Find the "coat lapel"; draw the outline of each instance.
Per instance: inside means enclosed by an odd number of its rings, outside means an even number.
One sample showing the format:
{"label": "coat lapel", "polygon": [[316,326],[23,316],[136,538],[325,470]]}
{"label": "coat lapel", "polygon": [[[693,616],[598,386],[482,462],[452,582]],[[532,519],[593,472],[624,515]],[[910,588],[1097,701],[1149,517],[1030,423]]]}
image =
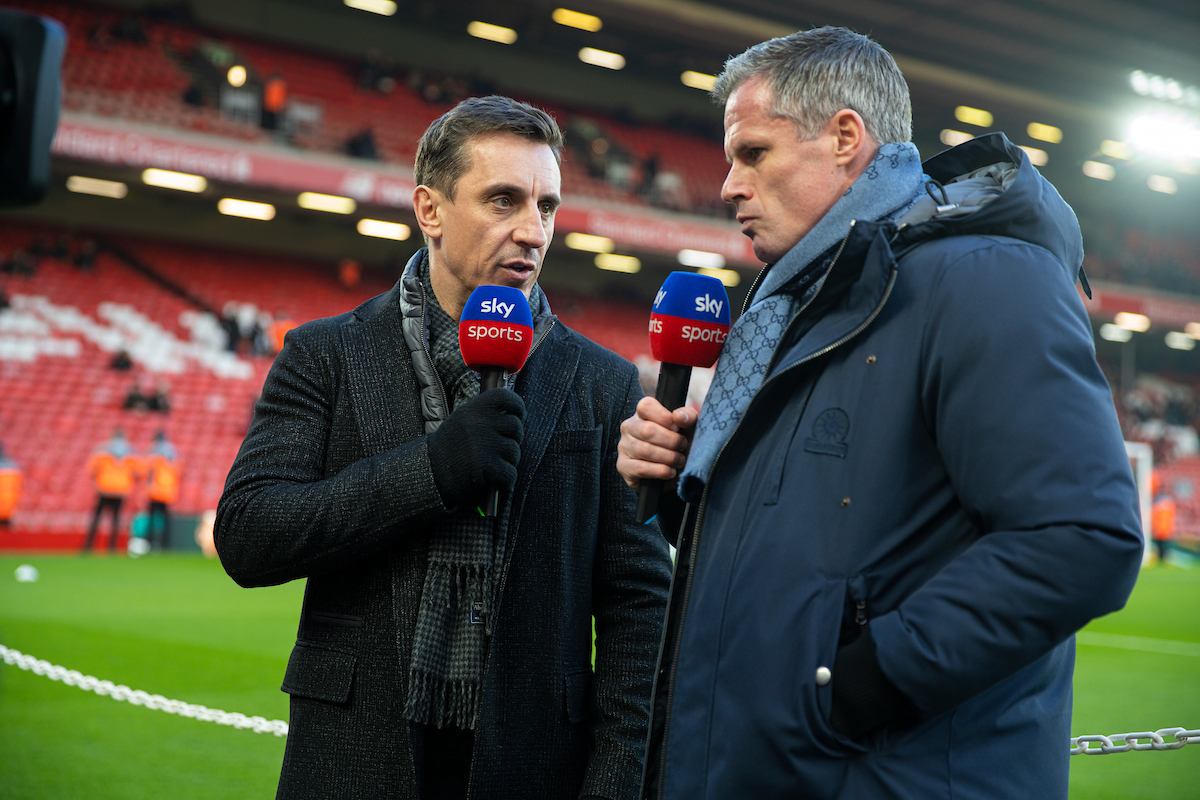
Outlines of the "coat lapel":
{"label": "coat lapel", "polygon": [[342,340],[347,374],[345,380],[365,455],[369,457],[391,449],[423,434],[423,426],[419,403],[419,392],[402,330],[397,286],[364,308],[355,322],[342,327]]}
{"label": "coat lapel", "polygon": [[521,448],[520,478],[514,490],[514,507],[519,510],[530,487],[531,479],[536,473],[558,421],[574,380],[580,356],[580,349],[577,343],[570,341],[568,331],[561,322],[557,322],[518,375],[515,390],[526,402],[525,432]]}

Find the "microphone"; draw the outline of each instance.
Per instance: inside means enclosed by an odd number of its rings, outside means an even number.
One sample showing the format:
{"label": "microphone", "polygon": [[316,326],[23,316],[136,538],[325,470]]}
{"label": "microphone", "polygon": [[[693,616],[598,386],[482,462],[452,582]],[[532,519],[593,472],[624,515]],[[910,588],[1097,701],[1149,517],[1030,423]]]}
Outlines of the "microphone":
{"label": "microphone", "polygon": [[[649,331],[652,355],[662,362],[655,397],[665,408],[672,411],[685,405],[693,367],[709,367],[716,361],[731,325],[729,303],[725,288],[719,279],[694,273],[675,271],[670,274],[657,294],[650,318]],[[641,480],[636,515],[637,522],[647,522],[656,516],[662,489],[663,480]]]}
{"label": "microphone", "polygon": [[[481,374],[481,392],[502,386],[509,372],[519,372],[530,352],[533,335],[533,322],[528,300],[519,289],[498,285],[480,285],[473,290],[466,303],[460,317],[458,334],[461,352],[466,366]],[[491,488],[480,510],[483,516],[495,517],[498,512],[499,490]]]}

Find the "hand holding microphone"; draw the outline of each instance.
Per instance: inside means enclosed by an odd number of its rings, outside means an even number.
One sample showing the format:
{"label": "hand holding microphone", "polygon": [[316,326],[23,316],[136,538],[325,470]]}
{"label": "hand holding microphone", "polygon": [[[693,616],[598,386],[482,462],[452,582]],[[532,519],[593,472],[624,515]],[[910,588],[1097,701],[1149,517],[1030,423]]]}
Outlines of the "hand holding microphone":
{"label": "hand holding microphone", "polygon": [[[672,271],[657,294],[649,323],[652,355],[662,363],[655,398],[669,412],[685,405],[693,366],[707,367],[715,363],[730,326],[729,302],[724,286],[718,279],[693,273]],[[644,479],[640,483],[636,520],[645,523],[656,515],[663,484],[661,480]]]}
{"label": "hand holding microphone", "polygon": [[465,304],[459,323],[459,344],[465,364],[481,374],[480,394],[456,408],[429,439],[430,459],[434,466],[434,477],[443,498],[457,502],[469,500],[484,488],[489,490],[480,511],[485,516],[495,516],[498,511],[500,489],[510,490],[515,483],[523,433],[524,404],[515,393],[502,387],[508,374],[521,368],[530,352],[533,335],[531,311],[525,295],[515,287],[482,285],[475,288]]}

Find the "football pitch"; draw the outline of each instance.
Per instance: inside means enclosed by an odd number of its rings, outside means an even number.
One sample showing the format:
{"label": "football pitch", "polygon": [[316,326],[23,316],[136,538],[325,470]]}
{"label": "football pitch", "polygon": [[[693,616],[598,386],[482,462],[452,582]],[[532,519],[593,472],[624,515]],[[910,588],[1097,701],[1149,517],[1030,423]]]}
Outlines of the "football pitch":
{"label": "football pitch", "polygon": [[[303,583],[247,591],[234,585],[217,562],[198,555],[170,555],[140,558],[64,555],[7,555],[0,558],[0,645],[112,683],[209,708],[287,721],[287,697],[278,690],[295,635]],[[273,797],[285,739],[186,718],[117,701],[0,662],[0,800],[110,800]],[[1126,610],[1096,621],[1079,637],[1073,734],[1109,734],[1177,727],[1200,730],[1200,569],[1145,568]],[[1172,751],[1073,756],[1071,760],[1071,800],[1196,797],[1200,786],[1200,742]],[[37,581],[17,581],[16,570],[26,564],[38,570]],[[1019,757],[994,769],[1021,769]]]}

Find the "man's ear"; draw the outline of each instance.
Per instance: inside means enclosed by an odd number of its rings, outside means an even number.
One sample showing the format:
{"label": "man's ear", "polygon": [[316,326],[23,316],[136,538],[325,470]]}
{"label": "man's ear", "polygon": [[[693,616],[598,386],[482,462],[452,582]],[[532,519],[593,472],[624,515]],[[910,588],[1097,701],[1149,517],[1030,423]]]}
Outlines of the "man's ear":
{"label": "man's ear", "polygon": [[843,167],[848,165],[867,150],[873,150],[871,140],[866,130],[864,121],[858,113],[850,109],[842,109],[831,119],[829,125],[835,138],[834,149],[834,155],[838,166]]}
{"label": "man's ear", "polygon": [[441,237],[441,204],[447,200],[436,190],[424,185],[419,185],[414,189],[413,198],[414,213],[418,224],[425,236],[430,239],[437,239]]}

